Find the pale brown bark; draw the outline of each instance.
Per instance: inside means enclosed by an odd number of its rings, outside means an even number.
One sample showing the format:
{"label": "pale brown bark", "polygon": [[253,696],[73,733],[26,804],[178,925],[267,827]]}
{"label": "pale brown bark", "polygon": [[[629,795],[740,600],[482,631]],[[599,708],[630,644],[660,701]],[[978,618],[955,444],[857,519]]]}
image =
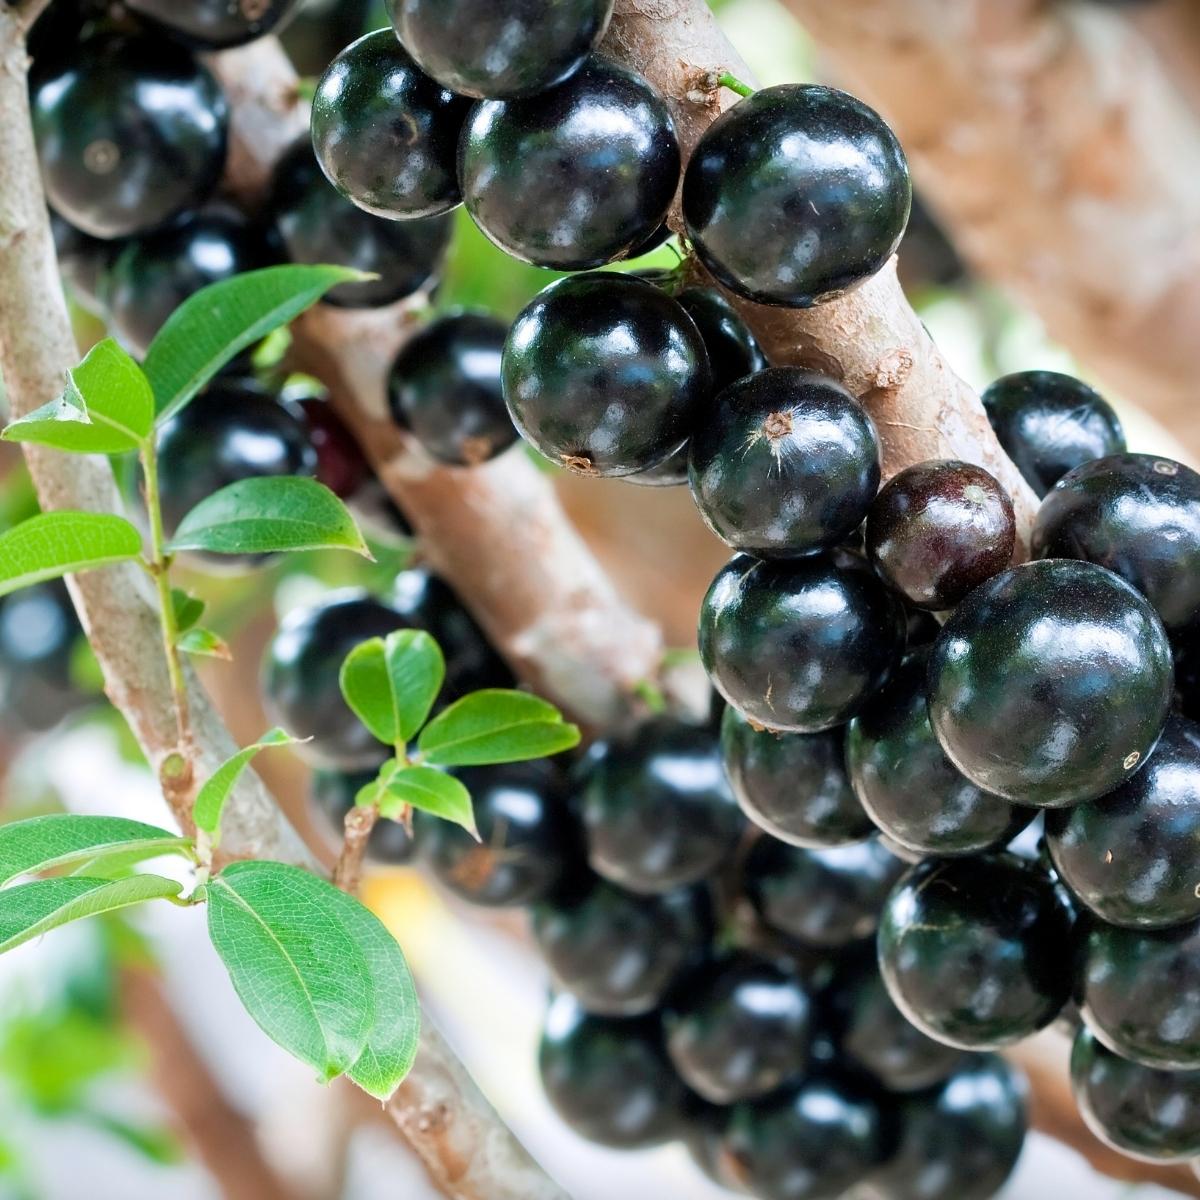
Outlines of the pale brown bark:
{"label": "pale brown bark", "polygon": [[[1049,332],[1107,385],[1161,419],[1189,411],[1194,403],[1195,331],[1200,319],[1200,115],[1186,100],[1125,9],[1097,4],[978,0],[784,0],[832,61],[845,85],[878,108],[892,124],[909,154],[917,182],[971,263],[1043,318]],[[1189,89],[1195,94],[1196,47],[1186,43],[1195,33],[1195,6],[1186,0],[1169,26],[1165,14],[1140,14],[1191,66]],[[1200,427],[1190,420],[1179,435],[1193,452],[1200,448]]]}

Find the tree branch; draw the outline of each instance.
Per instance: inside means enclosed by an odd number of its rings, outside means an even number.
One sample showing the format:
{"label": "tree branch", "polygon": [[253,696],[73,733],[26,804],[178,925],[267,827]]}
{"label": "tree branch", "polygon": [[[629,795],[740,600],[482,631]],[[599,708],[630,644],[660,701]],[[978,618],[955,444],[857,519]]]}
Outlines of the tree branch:
{"label": "tree branch", "polygon": [[[1200,120],[1125,10],[1096,4],[1050,4],[1032,0],[862,0],[834,5],[823,0],[784,0],[852,87],[885,114],[905,145],[921,188],[973,265],[1042,317],[1050,333],[1109,385],[1162,420],[1193,408],[1195,373],[1195,330],[1200,321]],[[1179,432],[1192,451],[1200,450],[1200,434],[1192,421]],[[1186,48],[1188,29],[1177,25],[1175,42]],[[1194,94],[1196,52],[1190,58]]]}

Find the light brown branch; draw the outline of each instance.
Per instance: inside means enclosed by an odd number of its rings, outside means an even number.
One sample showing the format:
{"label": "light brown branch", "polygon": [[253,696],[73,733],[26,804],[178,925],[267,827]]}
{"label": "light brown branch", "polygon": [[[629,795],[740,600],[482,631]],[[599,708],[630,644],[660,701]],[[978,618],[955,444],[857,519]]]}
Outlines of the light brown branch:
{"label": "light brown branch", "polygon": [[333,874],[333,883],[340,889],[354,896],[358,891],[366,849],[372,832],[379,818],[378,806],[356,806],[350,809],[344,820],[343,843]]}
{"label": "light brown branch", "polygon": [[[1200,119],[1122,6],[983,0],[784,0],[828,55],[847,85],[881,110],[893,125],[910,156],[916,180],[970,262],[1041,316],[1050,332],[1108,385],[1162,420],[1191,413],[1195,399],[1195,330],[1200,321]],[[1192,452],[1200,448],[1200,428],[1191,419],[1177,426]],[[1172,41],[1187,56],[1188,28],[1177,23]],[[1142,18],[1168,37],[1162,16],[1147,12]],[[1194,45],[1188,57],[1193,93],[1198,59]],[[1195,37],[1195,5],[1185,0],[1191,35]]]}

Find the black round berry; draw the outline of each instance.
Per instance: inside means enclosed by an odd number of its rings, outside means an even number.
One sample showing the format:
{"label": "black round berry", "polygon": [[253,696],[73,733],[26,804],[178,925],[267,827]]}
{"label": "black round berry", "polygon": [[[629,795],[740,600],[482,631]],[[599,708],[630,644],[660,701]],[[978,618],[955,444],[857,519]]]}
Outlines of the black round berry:
{"label": "black round berry", "polygon": [[867,1178],[870,1195],[908,1200],[990,1200],[1001,1190],[1021,1155],[1027,1125],[1025,1080],[1004,1060],[991,1054],[970,1057],[935,1091],[906,1098],[898,1114],[896,1142],[883,1166]]}
{"label": "black round berry", "polygon": [[765,355],[753,333],[737,311],[714,287],[689,286],[676,293],[675,299],[694,321],[704,342],[709,357],[714,392],[718,392],[741,379],[763,369],[768,365]]}
{"label": "black round berry", "polygon": [[1099,797],[1120,784],[1145,762],[1161,731],[1172,696],[1172,662],[1166,634],[1154,610],[1133,587],[1109,571],[1089,563],[1049,560],[1011,568],[975,591],[957,609],[934,644],[929,665],[929,715],[936,735],[951,762],[979,787],[1016,802],[1048,807],[1064,806]]}
{"label": "black round berry", "polygon": [[1147,1162],[1182,1162],[1200,1156],[1200,1070],[1163,1070],[1131,1062],[1109,1051],[1087,1028],[1080,1028],[1075,1038],[1071,1058],[1072,1088],[1079,1111],[1094,1135],[1124,1155]]}
{"label": "black round berry", "polygon": [[724,113],[704,132],[686,169],[683,190],[683,211],[688,233],[703,264],[724,284],[749,299],[767,304],[806,307],[841,295],[878,271],[897,249],[909,215],[911,189],[905,157],[894,134],[873,110],[845,93],[815,85],[784,85],[761,90]]}
{"label": "black round berry", "polygon": [[316,478],[343,500],[350,500],[372,476],[371,468],[356,440],[325,397],[285,386],[280,397],[300,411],[307,427],[309,439],[317,455]]}
{"label": "black round berry", "polygon": [[655,1018],[615,1020],[587,1014],[569,994],[556,997],[548,1010],[539,1050],[539,1065],[543,1089],[556,1112],[575,1132],[593,1142],[627,1150],[653,1146],[676,1137],[680,1131],[685,1091],[663,1054],[660,1026]]}
{"label": "black round berry", "polygon": [[654,487],[664,487],[687,486],[688,477],[689,445],[686,441],[681,447],[658,465],[646,471],[628,475],[622,477],[623,482]]}
{"label": "black round berry", "polygon": [[579,894],[553,898],[537,905],[532,913],[533,935],[557,985],[572,993],[587,1011],[610,1016],[633,1016],[649,1013],[660,1005],[684,970],[700,963],[710,944],[714,927],[708,892],[702,887],[678,889],[655,896],[633,894],[598,879]]}
{"label": "black round berry", "polygon": [[428,73],[459,94],[481,98],[503,98],[535,95],[560,82],[576,71],[604,34],[612,12],[613,0],[560,0],[548,5],[542,0],[511,0],[500,6],[489,0],[386,0],[397,36]]}
{"label": "black round berry", "polygon": [[34,80],[31,95],[32,116],[47,197],[55,210],[81,231],[104,239],[152,230],[185,209],[201,204],[214,189],[224,168],[229,107],[213,75],[185,48],[153,36],[97,34],[84,40]]}
{"label": "black round berry", "polygon": [[744,815],[769,834],[793,845],[816,848],[842,845],[866,839],[875,829],[854,794],[844,766],[843,739],[839,730],[813,734],[781,734],[751,726],[736,709],[726,706],[721,721],[721,748],[726,773]]}
{"label": "black round berry", "polygon": [[619,260],[657,231],[678,188],[680,153],[672,119],[663,98],[640,76],[608,60],[593,58],[566,81],[529,99],[481,101],[470,111],[459,148],[459,176],[466,208],[485,235],[505,252],[527,263],[564,270],[582,270]]}
{"label": "black round berry", "polygon": [[908,655],[892,679],[849,724],[846,734],[846,762],[852,786],[867,816],[894,842],[915,854],[943,856],[969,854],[1004,846],[1034,819],[1036,809],[1016,806],[977,787],[952,765],[936,739],[928,717],[926,690],[928,647]]}
{"label": "black round berry", "polygon": [[1200,1069],[1200,922],[1163,930],[1131,930],[1094,922],[1086,930],[1082,952],[1080,1007],[1086,1024],[1106,1046],[1117,1054],[1148,1066],[1187,1070]]}
{"label": "black round berry", "polygon": [[[310,785],[310,798],[326,819],[335,838],[340,840],[343,834],[345,817],[355,805],[357,793],[377,778],[377,769],[351,773],[319,769],[313,772]],[[381,817],[376,822],[368,838],[366,854],[370,861],[391,865],[405,864],[413,860],[417,847],[417,838],[401,822]]]}
{"label": "black round berry", "polygon": [[886,849],[877,838],[847,846],[815,850],[793,847],[772,838],[762,838],[754,845],[745,865],[744,886],[748,898],[768,926],[813,947],[839,948],[870,937],[876,930],[881,906],[905,868],[905,863]]}
{"label": "black round berry", "polygon": [[880,480],[880,448],[874,424],[856,399],[833,379],[794,367],[764,369],[721,391],[694,431],[690,445],[689,484],[702,517],[713,532],[732,547],[760,558],[793,557],[836,546],[862,522],[875,496]]}
{"label": "black round berry", "polygon": [[669,1057],[686,1084],[706,1100],[723,1105],[763,1096],[803,1074],[809,1062],[812,1004],[805,986],[795,975],[765,960],[741,954],[714,960],[681,984],[678,998],[668,1004],[663,1017]]}
{"label": "black round berry", "polygon": [[100,293],[112,331],[133,354],[143,356],[156,333],[180,304],[202,288],[241,273],[270,265],[273,257],[261,231],[235,210],[222,205],[191,213],[165,229],[126,242],[103,276]]}
{"label": "black round berry", "polygon": [[1142,454],[1122,454],[1090,462],[1069,472],[1047,494],[1039,510],[1032,537],[1034,557],[1081,559],[1099,564],[1119,574],[1150,600],[1169,633],[1179,634],[1200,622],[1200,474],[1177,462]]}
{"label": "black round berry", "polygon": [[388,29],[368,33],[347,47],[328,66],[313,97],[312,134],[316,159],[329,180],[345,198],[378,217],[407,219],[433,216],[450,211],[462,201],[457,179],[457,145],[470,102],[439,85],[421,70]]}
{"label": "black round berry", "polygon": [[1064,474],[1086,462],[1125,451],[1124,431],[1113,409],[1097,392],[1073,377],[1050,371],[1025,371],[1001,377],[985,390],[981,400],[1000,444],[1038,496],[1044,496]]}
{"label": "black round berry", "polygon": [[339,674],[344,657],[360,642],[407,627],[408,621],[393,608],[361,591],[347,590],[331,593],[316,604],[288,612],[267,650],[263,671],[264,704],[272,719],[298,737],[311,739],[297,747],[314,765],[352,771],[368,769],[378,764],[381,747],[346,704],[340,691]]}
{"label": "black round berry", "polygon": [[286,20],[301,0],[163,0],[126,0],[130,9],[199,50],[220,50],[246,43],[268,34]]}
{"label": "black round berry", "polygon": [[65,584],[60,579],[32,585],[0,598],[0,725],[15,732],[39,732],[53,727],[84,700],[74,683],[72,667],[74,652],[83,634]]}
{"label": "black round berry", "polygon": [[556,771],[542,760],[528,763],[462,769],[456,773],[471,794],[479,841],[460,827],[439,819],[423,820],[422,834],[433,873],[448,889],[472,903],[494,907],[522,906],[545,898],[580,860],[577,828],[571,816]]}
{"label": "black round berry", "polygon": [[907,1018],[926,1034],[946,1044],[972,1050],[995,1049],[1015,1043],[1052,1023],[1067,1002],[1071,989],[1072,918],[1048,870],[1010,855],[1001,854],[963,859],[932,859],[914,866],[895,887],[883,910],[879,931],[880,968],[890,995]]}
{"label": "black round berry", "polygon": [[1009,566],[1017,535],[1011,499],[991,473],[964,461],[945,460],[914,465],[900,472],[887,483],[872,504],[866,526],[866,550],[883,578],[917,608],[932,610],[952,609],[972,590]]}
{"label": "black round berry", "polygon": [[591,866],[602,876],[634,892],[655,893],[698,881],[713,872],[732,852],[741,833],[742,819],[726,779],[716,738],[706,729],[664,717],[644,722],[630,731],[594,745],[585,760],[582,787],[582,812]]}
{"label": "black round berry", "polygon": [[[57,260],[63,278],[69,285],[72,298],[94,313],[103,316],[104,307],[101,298],[104,274],[123,244],[119,241],[111,241],[93,237],[77,229],[51,209],[49,215]],[[686,459],[684,460],[684,481],[686,483]]]}
{"label": "black round berry", "polygon": [[644,280],[611,272],[565,278],[545,289],[518,315],[508,334],[503,357],[503,389],[510,413],[522,435],[554,463],[588,475],[626,475],[654,468],[679,449],[691,433],[693,421],[711,392],[706,350],[694,323],[675,301]]}
{"label": "black round berry", "polygon": [[432,283],[439,272],[452,231],[452,218],[443,216],[404,221],[386,220],[364,211],[339,194],[320,171],[307,136],[293,145],[275,165],[267,211],[289,261],[297,263],[332,263],[379,275],[376,280],[338,285],[324,296],[327,303],[350,308],[382,307],[395,302]]}
{"label": "black round berry", "polygon": [[847,722],[888,678],[904,650],[905,614],[901,603],[859,556],[839,551],[798,560],[766,562],[743,555],[736,556],[718,573],[702,604],[698,643],[704,665],[716,689],[748,719],[767,728],[800,732],[817,732]]}
{"label": "black round berry", "polygon": [[518,436],[505,405],[501,377],[501,361],[507,328],[502,322],[482,314],[464,313],[439,318],[406,342],[395,359],[388,378],[389,407],[395,422],[409,430],[433,457],[449,465],[472,466],[488,460],[512,444]]}

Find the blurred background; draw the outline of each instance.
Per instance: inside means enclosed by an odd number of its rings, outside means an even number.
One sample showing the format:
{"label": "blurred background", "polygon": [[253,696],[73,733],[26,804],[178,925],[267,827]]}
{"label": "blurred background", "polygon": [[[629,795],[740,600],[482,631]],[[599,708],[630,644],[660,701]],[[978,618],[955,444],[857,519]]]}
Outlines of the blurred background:
{"label": "blurred background", "polygon": [[[262,1037],[239,1007],[205,937],[199,911],[170,911],[133,922],[111,919],[77,925],[0,959],[0,1198],[13,1200],[195,1198],[328,1200],[431,1195],[423,1176],[376,1107],[346,1087],[322,1087]],[[576,1200],[703,1200],[725,1194],[703,1181],[680,1146],[634,1154],[605,1152],[572,1135],[550,1111],[536,1077],[536,1048],[548,980],[516,916],[480,918],[446,896],[417,868],[375,870],[364,894],[404,945],[431,1011],[505,1119]],[[97,671],[60,588],[49,586],[0,602],[0,763],[6,819],[71,806],[161,822],[170,817],[124,723],[104,701]],[[921,195],[900,254],[900,279],[952,368],[978,389],[1006,372],[1040,367],[1068,371],[1098,384],[1119,412],[1132,450],[1154,450],[1187,460],[1196,422],[1191,405],[1154,403],[1155,417],[1056,343],[1034,310],[967,266]],[[629,600],[661,624],[682,662],[692,654],[698,601],[728,552],[702,526],[686,489],[645,489],[557,474],[555,482],[570,513]],[[210,603],[208,624],[233,647],[235,661],[206,667],[206,681],[241,742],[253,740],[267,724],[258,702],[257,667],[279,616],[337,584],[383,587],[420,550],[401,536],[378,538],[374,565],[304,554],[241,577],[207,576],[195,582]],[[855,88],[819,51],[781,0],[710,0],[725,30],[762,84],[819,79]],[[516,264],[487,243],[460,211],[450,260],[433,302],[439,310],[471,306],[511,317],[549,280],[546,272]],[[1101,1179],[1068,1149],[1035,1133],[1005,1194],[1011,1200],[1151,1200],[1169,1193]],[[301,77],[312,78],[354,36],[385,21],[381,6],[361,0],[307,0],[282,37]],[[306,770],[294,757],[261,759],[264,776],[305,836],[329,855],[331,831],[309,806]],[[0,528],[32,512],[36,504],[14,446],[0,445]],[[81,303],[73,309],[81,347],[104,335],[104,325]],[[196,1151],[216,1138],[227,1150],[217,1171]],[[634,266],[673,265],[676,254],[666,246]],[[1005,9],[1031,7],[1018,0],[992,0],[1002,23]]]}

